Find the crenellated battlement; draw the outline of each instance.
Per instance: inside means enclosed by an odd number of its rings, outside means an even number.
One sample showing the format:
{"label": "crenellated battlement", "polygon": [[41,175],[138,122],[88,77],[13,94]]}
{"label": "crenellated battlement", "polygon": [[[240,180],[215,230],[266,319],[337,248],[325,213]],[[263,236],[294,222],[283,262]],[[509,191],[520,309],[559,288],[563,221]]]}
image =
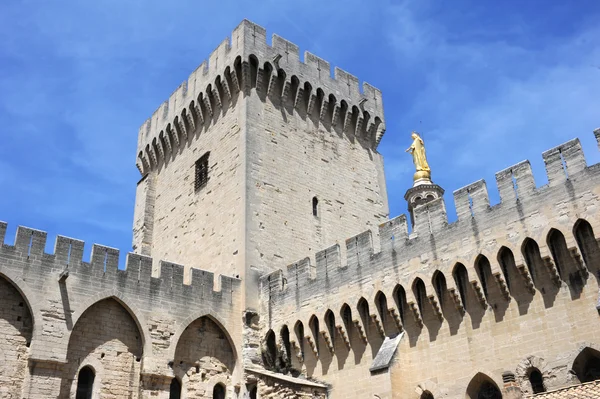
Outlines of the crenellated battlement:
{"label": "crenellated battlement", "polygon": [[[234,292],[238,292],[242,281],[237,278],[219,275],[215,281],[214,273],[192,268],[188,279],[184,279],[184,266],[161,260],[158,276],[152,273],[152,258],[128,252],[124,269],[119,269],[119,249],[93,244],[89,262],[83,261],[84,241],[59,235],[56,239],[53,254],[44,253],[47,237],[46,232],[22,226],[18,226],[13,246],[4,244],[0,249],[0,258],[15,258],[25,262],[33,268],[40,264],[39,273],[56,274],[56,277],[73,278],[84,280],[112,280],[114,285],[122,288],[126,286],[133,287],[141,286],[146,287],[155,295],[171,296],[175,294],[199,299],[211,297],[215,300],[231,301]],[[6,222],[0,222],[0,242],[4,242],[7,226]]]}
{"label": "crenellated battlement", "polygon": [[[485,287],[490,287],[491,281],[481,281],[480,270],[475,267],[482,258],[489,259],[490,272],[504,296],[510,295],[505,270],[500,265],[500,248],[507,248],[513,253],[516,268],[528,287],[534,289],[534,279],[524,251],[528,239],[537,241],[539,256],[551,277],[558,281],[565,278],[551,248],[550,241],[561,235],[575,268],[584,274],[585,261],[577,243],[574,230],[581,219],[585,220],[600,232],[600,219],[597,215],[600,204],[600,169],[597,165],[587,166],[580,141],[575,139],[542,153],[546,167],[548,184],[536,188],[530,162],[524,161],[496,173],[496,182],[502,202],[491,206],[485,180],[481,180],[454,191],[457,220],[449,224],[443,197],[415,208],[415,224],[410,234],[406,215],[401,215],[380,225],[377,236],[373,237],[370,230],[347,239],[343,248],[336,244],[315,254],[315,259],[306,258],[261,278],[263,298],[269,297],[270,314],[281,315],[277,320],[270,320],[272,329],[286,323],[291,328],[296,320],[308,321],[312,311],[324,314],[328,307],[337,315],[342,303],[356,304],[362,296],[372,303],[378,291],[395,297],[398,285],[405,287],[407,304],[417,319],[421,318],[416,307],[411,305],[417,301],[414,291],[416,279],[422,280],[433,308],[438,309],[433,279],[438,270],[445,275],[449,291],[458,292],[452,277],[458,263],[467,267],[470,282],[482,302],[486,303]],[[337,294],[341,288],[346,292],[356,292],[356,297],[341,297]],[[314,304],[314,298],[319,298],[320,305]],[[556,220],[550,226],[545,220]],[[552,237],[553,231],[561,233]],[[460,302],[457,294],[453,297]]]}
{"label": "crenellated battlement", "polygon": [[329,127],[339,125],[341,130],[362,138],[375,149],[385,133],[385,124],[381,91],[366,83],[360,86],[358,78],[335,66],[332,76],[330,63],[306,51],[301,61],[298,46],[274,34],[269,45],[265,29],[245,19],[209,56],[140,127],[138,138],[138,155],[136,164],[142,174],[158,166],[170,154],[177,154],[176,149],[216,118],[222,110],[235,105],[238,94],[249,95],[254,88],[261,98],[280,99],[282,103],[289,103],[294,111],[316,115],[316,122]]}

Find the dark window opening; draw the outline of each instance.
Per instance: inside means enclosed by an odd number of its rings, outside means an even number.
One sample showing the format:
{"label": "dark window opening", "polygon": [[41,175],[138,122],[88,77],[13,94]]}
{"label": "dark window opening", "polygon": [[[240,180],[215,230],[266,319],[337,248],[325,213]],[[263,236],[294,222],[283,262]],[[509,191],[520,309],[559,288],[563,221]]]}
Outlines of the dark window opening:
{"label": "dark window opening", "polygon": [[401,322],[404,326],[405,320],[405,315],[404,317],[405,312],[406,296],[406,294],[402,286],[398,286],[396,294],[397,298],[398,309]]}
{"label": "dark window opening", "polygon": [[220,384],[216,384],[213,389],[213,399],[225,399],[225,396],[226,394],[224,385]]}
{"label": "dark window opening", "polygon": [[467,272],[463,264],[458,264],[455,269],[454,274],[455,283],[456,283],[462,303],[464,308],[467,309],[467,303],[466,290],[468,277]]}
{"label": "dark window opening", "polygon": [[488,299],[488,290],[487,281],[486,264],[481,259],[478,263],[477,268],[478,266],[479,275],[481,283],[481,287],[485,298]]}
{"label": "dark window opening", "polygon": [[440,306],[443,307],[444,303],[444,297],[446,290],[447,292],[446,281],[444,275],[440,272],[438,272],[435,278],[435,288],[437,295],[439,299]]}
{"label": "dark window opening", "polygon": [[249,390],[249,398],[252,399],[257,399],[257,387],[255,386],[251,386],[253,387],[249,387],[248,392]]}
{"label": "dark window opening", "polygon": [[344,324],[346,328],[348,336],[348,339],[350,339],[352,322],[352,316],[350,307],[348,305],[344,305],[342,312],[342,316]]}
{"label": "dark window opening", "polygon": [[386,314],[388,310],[387,305],[387,300],[384,294],[382,293],[381,292],[377,298],[377,307],[381,318],[381,322],[385,324],[386,318]]}
{"label": "dark window opening", "polygon": [[178,379],[177,378],[173,378],[170,385],[170,390],[169,399],[180,399],[181,397],[181,385]]}
{"label": "dark window opening", "polygon": [[91,367],[85,365],[80,371],[78,376],[78,380],[76,394],[76,399],[92,399],[93,387],[95,376],[94,372]]}
{"label": "dark window opening", "polygon": [[600,379],[600,352],[589,347],[586,347],[577,357],[574,362],[572,369],[581,383],[591,382]]}
{"label": "dark window opening", "polygon": [[540,371],[536,368],[535,368],[530,371],[529,376],[529,381],[530,381],[533,393],[538,393],[545,392],[546,390],[545,385],[544,387],[543,377]]}
{"label": "dark window opening", "polygon": [[481,386],[478,393],[477,398],[478,399],[502,399],[502,395],[498,388],[492,383],[488,381],[485,381]]}
{"label": "dark window opening", "polygon": [[416,298],[419,311],[422,316],[423,314],[423,305],[426,298],[426,293],[425,286],[422,280],[418,279],[417,278],[417,282],[415,284]]}
{"label": "dark window opening", "polygon": [[291,365],[291,356],[292,352],[291,349],[291,345],[289,331],[288,327],[284,325],[281,330],[281,336],[283,343],[283,344],[285,351],[285,363],[289,362]]}
{"label": "dark window opening", "polygon": [[195,166],[195,179],[194,183],[195,191],[197,191],[205,187],[208,181],[209,162],[209,158],[210,152],[206,152],[201,158],[196,161]]}
{"label": "dark window opening", "polygon": [[428,391],[426,391],[421,394],[420,399],[434,399],[434,396]]}
{"label": "dark window opening", "polygon": [[320,330],[318,318],[314,317],[310,320],[309,326],[313,335],[316,352],[319,353],[319,340]]}
{"label": "dark window opening", "polygon": [[316,196],[312,198],[312,208],[313,216],[318,217],[318,202],[319,202]]}

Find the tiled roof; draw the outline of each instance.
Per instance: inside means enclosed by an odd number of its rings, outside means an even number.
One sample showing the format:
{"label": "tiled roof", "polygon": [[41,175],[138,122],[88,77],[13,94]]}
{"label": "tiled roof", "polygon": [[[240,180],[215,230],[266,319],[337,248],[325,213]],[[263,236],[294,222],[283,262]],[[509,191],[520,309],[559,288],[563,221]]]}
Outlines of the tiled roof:
{"label": "tiled roof", "polygon": [[567,387],[543,393],[527,396],[528,398],[543,399],[600,399],[600,380],[596,380],[591,382]]}

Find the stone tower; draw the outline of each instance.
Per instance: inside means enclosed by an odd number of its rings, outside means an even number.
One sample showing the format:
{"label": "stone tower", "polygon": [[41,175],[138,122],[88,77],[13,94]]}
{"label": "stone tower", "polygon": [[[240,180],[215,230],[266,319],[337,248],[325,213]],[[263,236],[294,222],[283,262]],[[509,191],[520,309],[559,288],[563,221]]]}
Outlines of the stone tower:
{"label": "stone tower", "polygon": [[137,165],[142,175],[137,187],[134,222],[134,251],[154,258],[243,278],[249,307],[254,307],[258,275],[284,267],[288,264],[367,229],[377,232],[377,226],[389,217],[382,156],[376,151],[385,127],[381,92],[365,82],[360,90],[357,78],[336,67],[333,77],[329,63],[307,52],[301,62],[298,46],[275,35],[268,46],[264,28],[245,20],[171,96],[139,130]]}

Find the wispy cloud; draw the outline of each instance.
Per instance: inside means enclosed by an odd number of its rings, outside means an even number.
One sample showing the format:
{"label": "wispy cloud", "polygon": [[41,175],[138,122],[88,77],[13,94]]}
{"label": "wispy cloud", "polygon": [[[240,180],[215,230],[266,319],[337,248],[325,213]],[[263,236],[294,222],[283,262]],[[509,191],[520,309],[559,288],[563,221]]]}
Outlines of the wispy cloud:
{"label": "wispy cloud", "polygon": [[117,0],[44,2],[27,0],[0,3],[0,121],[2,140],[0,147],[0,217],[13,225],[20,223],[125,249],[130,248],[135,186],[139,176],[134,164],[137,128],[245,17],[290,40],[379,88],[384,92],[387,132],[379,150],[386,156],[386,170],[392,215],[406,211],[403,195],[411,183],[412,161],[404,152],[409,143],[409,131],[422,129],[436,181],[450,191],[482,177],[492,181],[494,172],[524,158],[532,158],[539,181],[543,174],[540,152],[575,136],[583,137],[589,160],[598,160],[590,131],[599,125],[600,60],[597,21],[600,9],[596,1],[581,0],[576,8],[557,2],[504,2],[492,4],[461,0],[446,4],[429,0],[320,1],[278,2],[243,2],[228,0],[217,2],[138,0],[124,2]]}
{"label": "wispy cloud", "polygon": [[[518,23],[521,18],[517,15],[509,30],[485,30],[476,22],[482,15],[441,15],[441,10],[428,1],[404,1],[390,8],[387,38],[396,55],[395,62],[400,70],[416,73],[417,84],[412,84],[411,97],[394,126],[388,123],[388,131],[397,129],[405,136],[388,139],[383,150],[386,155],[401,141],[406,142],[409,130],[422,128],[426,138],[435,180],[451,191],[480,178],[487,178],[492,197],[498,199],[492,182],[494,172],[526,158],[532,159],[538,184],[543,184],[545,179],[541,161],[541,151],[577,136],[582,137],[587,149],[593,149],[591,130],[600,124],[599,113],[600,70],[592,66],[600,60],[600,45],[594,38],[600,36],[600,29],[590,20],[580,20],[578,28],[554,38],[554,31],[543,35],[533,26]],[[395,177],[409,185],[411,171],[402,176]],[[587,155],[590,160],[598,160],[597,154],[593,152]],[[394,210],[402,211],[403,205]]]}

